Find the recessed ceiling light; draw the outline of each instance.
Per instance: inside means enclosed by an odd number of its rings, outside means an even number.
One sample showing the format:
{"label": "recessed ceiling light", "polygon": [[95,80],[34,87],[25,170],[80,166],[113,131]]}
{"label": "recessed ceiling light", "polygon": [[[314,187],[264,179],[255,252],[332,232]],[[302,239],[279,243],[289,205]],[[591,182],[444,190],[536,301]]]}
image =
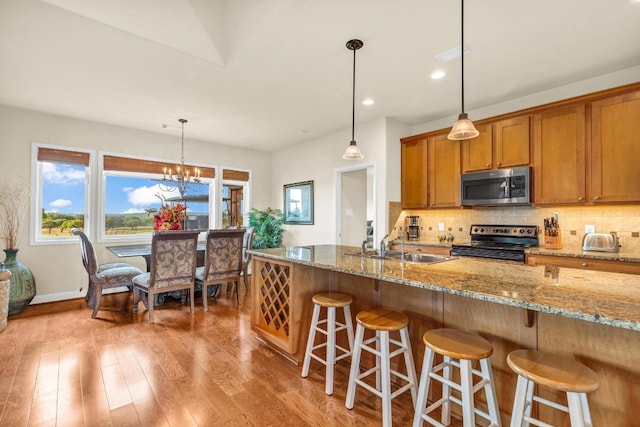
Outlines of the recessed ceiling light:
{"label": "recessed ceiling light", "polygon": [[369,106],[374,104],[375,102],[375,100],[371,98],[365,98],[361,103],[363,104],[361,105]]}
{"label": "recessed ceiling light", "polygon": [[443,70],[436,70],[431,73],[430,77],[435,80],[440,79],[446,76],[446,72]]}

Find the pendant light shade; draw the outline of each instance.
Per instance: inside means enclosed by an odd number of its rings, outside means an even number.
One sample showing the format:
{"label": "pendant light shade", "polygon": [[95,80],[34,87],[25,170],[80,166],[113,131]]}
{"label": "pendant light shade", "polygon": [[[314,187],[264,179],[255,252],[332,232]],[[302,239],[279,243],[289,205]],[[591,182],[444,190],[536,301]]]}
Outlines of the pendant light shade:
{"label": "pendant light shade", "polygon": [[454,124],[447,138],[451,140],[465,140],[477,137],[479,135],[479,131],[475,127],[472,121],[468,119],[468,115],[464,110],[464,0],[461,0],[461,112],[458,117],[458,119]]}
{"label": "pendant light shade", "polygon": [[356,50],[360,49],[363,45],[363,41],[356,39],[347,41],[346,46],[348,49],[353,51],[353,68],[352,113],[352,136],[351,141],[342,157],[344,160],[359,160],[364,158],[354,138],[355,122],[355,77],[356,55]]}

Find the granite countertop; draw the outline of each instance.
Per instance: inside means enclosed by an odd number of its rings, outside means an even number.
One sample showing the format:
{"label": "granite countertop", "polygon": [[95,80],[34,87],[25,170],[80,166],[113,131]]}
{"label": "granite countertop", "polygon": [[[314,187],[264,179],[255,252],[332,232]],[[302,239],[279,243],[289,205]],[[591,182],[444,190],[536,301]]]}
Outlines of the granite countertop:
{"label": "granite countertop", "polygon": [[635,262],[640,263],[640,253],[633,251],[629,251],[622,247],[619,252],[583,251],[579,248],[547,249],[543,247],[534,247],[526,250],[526,254],[577,258],[592,259],[626,262]]}
{"label": "granite countertop", "polygon": [[383,281],[448,293],[543,312],[634,330],[640,331],[640,276],[636,275],[544,266],[531,266],[516,262],[459,257],[448,261],[430,264],[374,259],[345,254],[357,254],[360,249],[355,247],[330,245],[284,247],[268,249],[254,249],[249,251],[252,255],[366,277]]}
{"label": "granite countertop", "polygon": [[[640,251],[634,250],[629,250],[625,247],[621,247],[618,253],[613,252],[583,251],[581,247],[571,247],[559,249],[548,249],[542,246],[525,249],[526,254],[578,258],[604,260],[624,262],[635,262],[640,263]],[[431,247],[438,248],[451,248],[452,243],[443,243],[424,241],[405,241],[405,245],[419,246],[427,248]],[[390,243],[397,247],[401,244],[399,240],[392,240]]]}

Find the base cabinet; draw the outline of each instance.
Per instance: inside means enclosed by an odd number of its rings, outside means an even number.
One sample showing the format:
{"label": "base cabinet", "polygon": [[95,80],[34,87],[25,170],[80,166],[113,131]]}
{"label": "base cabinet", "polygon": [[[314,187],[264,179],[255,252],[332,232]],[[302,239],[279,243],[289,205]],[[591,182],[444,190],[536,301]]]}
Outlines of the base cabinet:
{"label": "base cabinet", "polygon": [[[640,404],[640,394],[637,386],[640,382],[640,339],[638,332],[511,306],[354,275],[254,256],[252,268],[252,327],[259,337],[282,355],[298,365],[302,363],[312,312],[312,297],[314,293],[332,290],[347,293],[353,297],[352,313],[354,317],[360,310],[380,306],[405,313],[410,319],[409,332],[416,369],[420,372],[424,353],[423,334],[430,329],[448,327],[472,330],[489,340],[495,348],[491,360],[503,426],[509,423],[517,377],[506,364],[506,354],[517,349],[535,349],[574,357],[594,370],[600,378],[601,387],[588,396],[594,426],[640,426],[636,411]],[[568,425],[568,416],[541,407],[539,414],[542,420],[553,425]],[[541,387],[542,395],[562,400],[562,396]],[[363,366],[372,366],[373,358],[362,360]],[[432,403],[438,397],[434,394],[428,397]],[[348,370],[348,361],[339,361],[344,364]]]}
{"label": "base cabinet", "polygon": [[317,269],[258,257],[254,255],[252,259],[252,272],[251,276],[252,288],[252,317],[251,322],[252,328],[260,338],[269,344],[285,357],[298,364],[303,360],[307,334],[310,323],[312,308],[309,303],[314,294],[329,290],[329,279],[325,272]]}

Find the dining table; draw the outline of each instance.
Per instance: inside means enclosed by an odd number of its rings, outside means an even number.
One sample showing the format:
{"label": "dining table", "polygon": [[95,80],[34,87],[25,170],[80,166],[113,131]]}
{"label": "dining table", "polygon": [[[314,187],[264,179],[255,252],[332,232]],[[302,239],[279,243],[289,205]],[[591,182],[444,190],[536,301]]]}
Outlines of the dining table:
{"label": "dining table", "polygon": [[[108,250],[119,258],[136,257],[140,256],[145,259],[147,272],[150,272],[152,251],[150,242],[146,244],[136,244],[112,246],[107,246],[107,251]],[[158,306],[163,304],[166,296],[170,296],[176,299],[181,299],[181,291],[176,291],[154,295],[154,306]],[[206,247],[206,242],[198,242],[197,251],[197,266],[204,266]]]}
{"label": "dining table", "polygon": [[[146,263],[146,271],[149,272],[151,264],[151,243],[146,244],[133,244],[129,245],[107,246],[106,249],[108,250],[119,258],[134,257],[140,256],[144,258]],[[198,255],[197,266],[204,266],[204,257],[206,249],[206,242],[199,242],[197,248]]]}

